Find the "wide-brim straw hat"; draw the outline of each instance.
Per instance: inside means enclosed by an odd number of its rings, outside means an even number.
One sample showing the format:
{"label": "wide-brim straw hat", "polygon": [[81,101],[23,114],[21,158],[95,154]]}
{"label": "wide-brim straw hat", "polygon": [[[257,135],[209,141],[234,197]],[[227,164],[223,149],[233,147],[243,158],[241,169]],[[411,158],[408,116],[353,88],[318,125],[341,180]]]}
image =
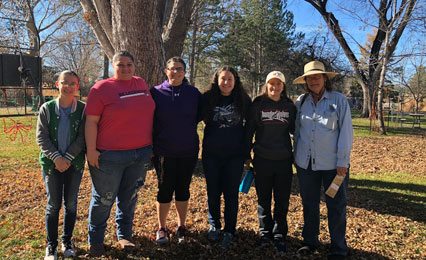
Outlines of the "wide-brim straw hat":
{"label": "wide-brim straw hat", "polygon": [[339,73],[331,72],[327,72],[326,73],[325,68],[323,63],[318,61],[312,61],[304,65],[304,74],[293,81],[293,84],[302,84],[306,83],[305,78],[307,76],[317,74],[326,74],[329,79],[330,79],[338,75],[339,75]]}

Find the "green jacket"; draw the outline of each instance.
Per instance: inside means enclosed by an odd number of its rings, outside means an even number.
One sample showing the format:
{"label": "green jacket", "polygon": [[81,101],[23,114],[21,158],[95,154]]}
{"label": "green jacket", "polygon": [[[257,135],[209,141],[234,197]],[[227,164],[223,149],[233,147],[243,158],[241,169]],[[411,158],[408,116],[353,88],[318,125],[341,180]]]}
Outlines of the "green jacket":
{"label": "green jacket", "polygon": [[51,174],[55,166],[54,161],[57,157],[62,156],[69,160],[75,168],[76,170],[80,170],[84,167],[85,161],[85,150],[84,127],[84,120],[85,122],[84,112],[85,104],[82,102],[74,99],[72,106],[70,117],[70,143],[64,155],[61,155],[58,150],[58,129],[60,112],[59,111],[59,100],[55,99],[47,102],[42,105],[39,111],[36,134],[36,140],[41,150],[39,156],[39,161],[45,174]]}

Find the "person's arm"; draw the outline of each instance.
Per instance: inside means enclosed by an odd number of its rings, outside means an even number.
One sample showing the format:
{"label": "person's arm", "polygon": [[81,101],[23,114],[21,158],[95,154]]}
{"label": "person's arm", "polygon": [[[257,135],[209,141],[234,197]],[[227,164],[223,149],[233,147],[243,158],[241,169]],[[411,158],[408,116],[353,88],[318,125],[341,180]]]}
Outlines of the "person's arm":
{"label": "person's arm", "polygon": [[344,176],[347,172],[349,167],[350,159],[350,155],[352,147],[353,139],[353,131],[351,115],[350,108],[346,98],[343,97],[340,103],[338,110],[339,135],[337,143],[337,163],[336,167],[338,175]]}
{"label": "person's arm", "polygon": [[289,133],[294,136],[295,128],[295,123],[297,110],[295,105],[292,102],[289,108],[290,115],[289,126]]}
{"label": "person's arm", "polygon": [[99,164],[98,159],[100,154],[98,150],[96,149],[96,145],[98,130],[98,125],[100,118],[100,116],[90,115],[86,115],[85,132],[85,136],[87,153],[86,157],[89,164],[90,165],[99,168]]}
{"label": "person's arm", "polygon": [[245,157],[246,157],[245,163],[247,167],[250,167],[250,163],[252,162],[251,151],[253,147],[253,137],[255,133],[256,129],[256,125],[257,109],[257,104],[252,103],[250,107],[249,111],[246,117],[245,136],[245,149],[246,149],[245,153]]}
{"label": "person's arm", "polygon": [[85,149],[85,120],[86,118],[85,113],[83,110],[81,120],[79,124],[77,135],[75,140],[69,145],[65,154],[65,158],[71,162],[71,161]]}
{"label": "person's arm", "polygon": [[203,120],[203,100],[202,95],[197,88],[198,107],[197,105],[197,123],[198,123]]}
{"label": "person's arm", "polygon": [[303,97],[307,94],[303,94],[297,98],[297,100],[295,103],[296,110],[295,114],[295,122],[293,138],[293,157],[295,161],[297,148],[297,143],[299,138],[300,126],[300,116],[302,104],[302,100],[307,99]]}
{"label": "person's arm", "polygon": [[36,141],[41,151],[46,157],[54,162],[55,168],[61,172],[65,171],[70,165],[70,163],[62,157],[60,153],[52,141],[49,130],[49,123],[50,113],[46,102],[40,109],[38,118],[37,122],[36,135]]}

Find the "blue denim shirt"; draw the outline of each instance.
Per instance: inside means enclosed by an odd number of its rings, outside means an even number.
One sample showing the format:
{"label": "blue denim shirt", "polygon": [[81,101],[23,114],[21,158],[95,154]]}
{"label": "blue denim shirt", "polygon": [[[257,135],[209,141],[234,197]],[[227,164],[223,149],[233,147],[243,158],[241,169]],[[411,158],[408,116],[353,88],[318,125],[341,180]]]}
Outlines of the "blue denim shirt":
{"label": "blue denim shirt", "polygon": [[338,92],[334,91],[325,91],[321,99],[315,105],[311,94],[307,97],[300,108],[303,95],[300,95],[295,104],[298,110],[296,117],[296,122],[294,139],[295,143],[295,150],[294,155],[296,164],[303,169],[307,169],[309,164],[309,159],[311,159],[312,166],[312,170],[332,170],[338,167],[349,167],[351,150],[353,141],[353,130],[350,109],[349,105],[345,96]]}

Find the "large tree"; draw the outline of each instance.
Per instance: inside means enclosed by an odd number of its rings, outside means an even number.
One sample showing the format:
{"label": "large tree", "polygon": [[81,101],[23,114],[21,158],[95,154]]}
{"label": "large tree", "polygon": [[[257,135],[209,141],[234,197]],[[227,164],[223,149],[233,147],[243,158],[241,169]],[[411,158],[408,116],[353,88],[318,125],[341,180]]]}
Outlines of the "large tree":
{"label": "large tree", "polygon": [[206,78],[210,77],[217,63],[215,59],[219,42],[226,32],[226,25],[231,22],[232,16],[232,10],[235,6],[237,0],[195,0],[193,11],[191,17],[191,22],[184,48],[184,54],[188,61],[188,76],[189,80],[192,84],[203,85],[208,85]]}
{"label": "large tree", "polygon": [[[374,93],[378,91],[378,108],[379,128],[381,133],[386,134],[382,112],[382,95],[387,67],[390,59],[394,53],[398,43],[408,23],[412,20],[412,16],[418,0],[385,0],[375,1],[369,0],[366,2],[354,1],[354,5],[362,6],[363,10],[371,11],[375,18],[375,22],[361,17],[361,21],[368,21],[370,26],[374,26],[377,30],[369,53],[368,62],[368,74],[363,70],[362,65],[350,47],[346,38],[343,33],[338,20],[333,13],[327,10],[327,4],[328,0],[304,0],[310,4],[321,14],[329,29],[330,29],[341,46],[353,69],[356,77],[360,84],[363,90],[364,96],[363,116],[369,115],[375,97]],[[352,12],[353,16],[359,17],[358,13]],[[382,49],[384,55],[379,55]],[[370,116],[376,116],[371,113]]]}
{"label": "large tree", "polygon": [[98,42],[89,25],[83,19],[75,19],[64,28],[49,44],[49,53],[44,60],[44,63],[49,65],[52,69],[58,72],[59,71],[70,69],[76,72],[80,78],[80,92],[83,96],[87,95],[89,89],[100,75],[103,64],[103,53]]}
{"label": "large tree", "polygon": [[156,1],[148,0],[113,0],[109,1],[99,0],[79,0],[85,12],[84,17],[92,27],[95,34],[99,42],[110,60],[116,51],[125,49],[131,52],[135,56],[136,74],[144,78],[150,86],[160,83],[164,77],[163,72],[166,59],[181,54],[188,27],[188,22],[190,17],[193,4],[193,0],[160,0]]}
{"label": "large tree", "polygon": [[232,21],[227,29],[227,33],[220,43],[219,50],[219,57],[222,62],[235,66],[240,69],[241,74],[245,77],[247,83],[245,86],[250,90],[252,97],[258,95],[268,72],[272,70],[282,70],[283,74],[287,74],[287,68],[282,67],[292,54],[291,50],[295,44],[296,38],[301,37],[295,33],[295,26],[293,20],[293,14],[286,9],[286,1],[276,0],[272,1],[260,0],[241,0],[239,8],[234,10],[234,16]]}
{"label": "large tree", "polygon": [[0,2],[0,15],[5,22],[0,24],[1,39],[12,49],[21,49],[26,53],[35,56],[43,56],[44,54],[42,49],[45,44],[49,43],[56,33],[81,11],[81,8],[76,1],[59,1],[37,0],[5,0]]}

